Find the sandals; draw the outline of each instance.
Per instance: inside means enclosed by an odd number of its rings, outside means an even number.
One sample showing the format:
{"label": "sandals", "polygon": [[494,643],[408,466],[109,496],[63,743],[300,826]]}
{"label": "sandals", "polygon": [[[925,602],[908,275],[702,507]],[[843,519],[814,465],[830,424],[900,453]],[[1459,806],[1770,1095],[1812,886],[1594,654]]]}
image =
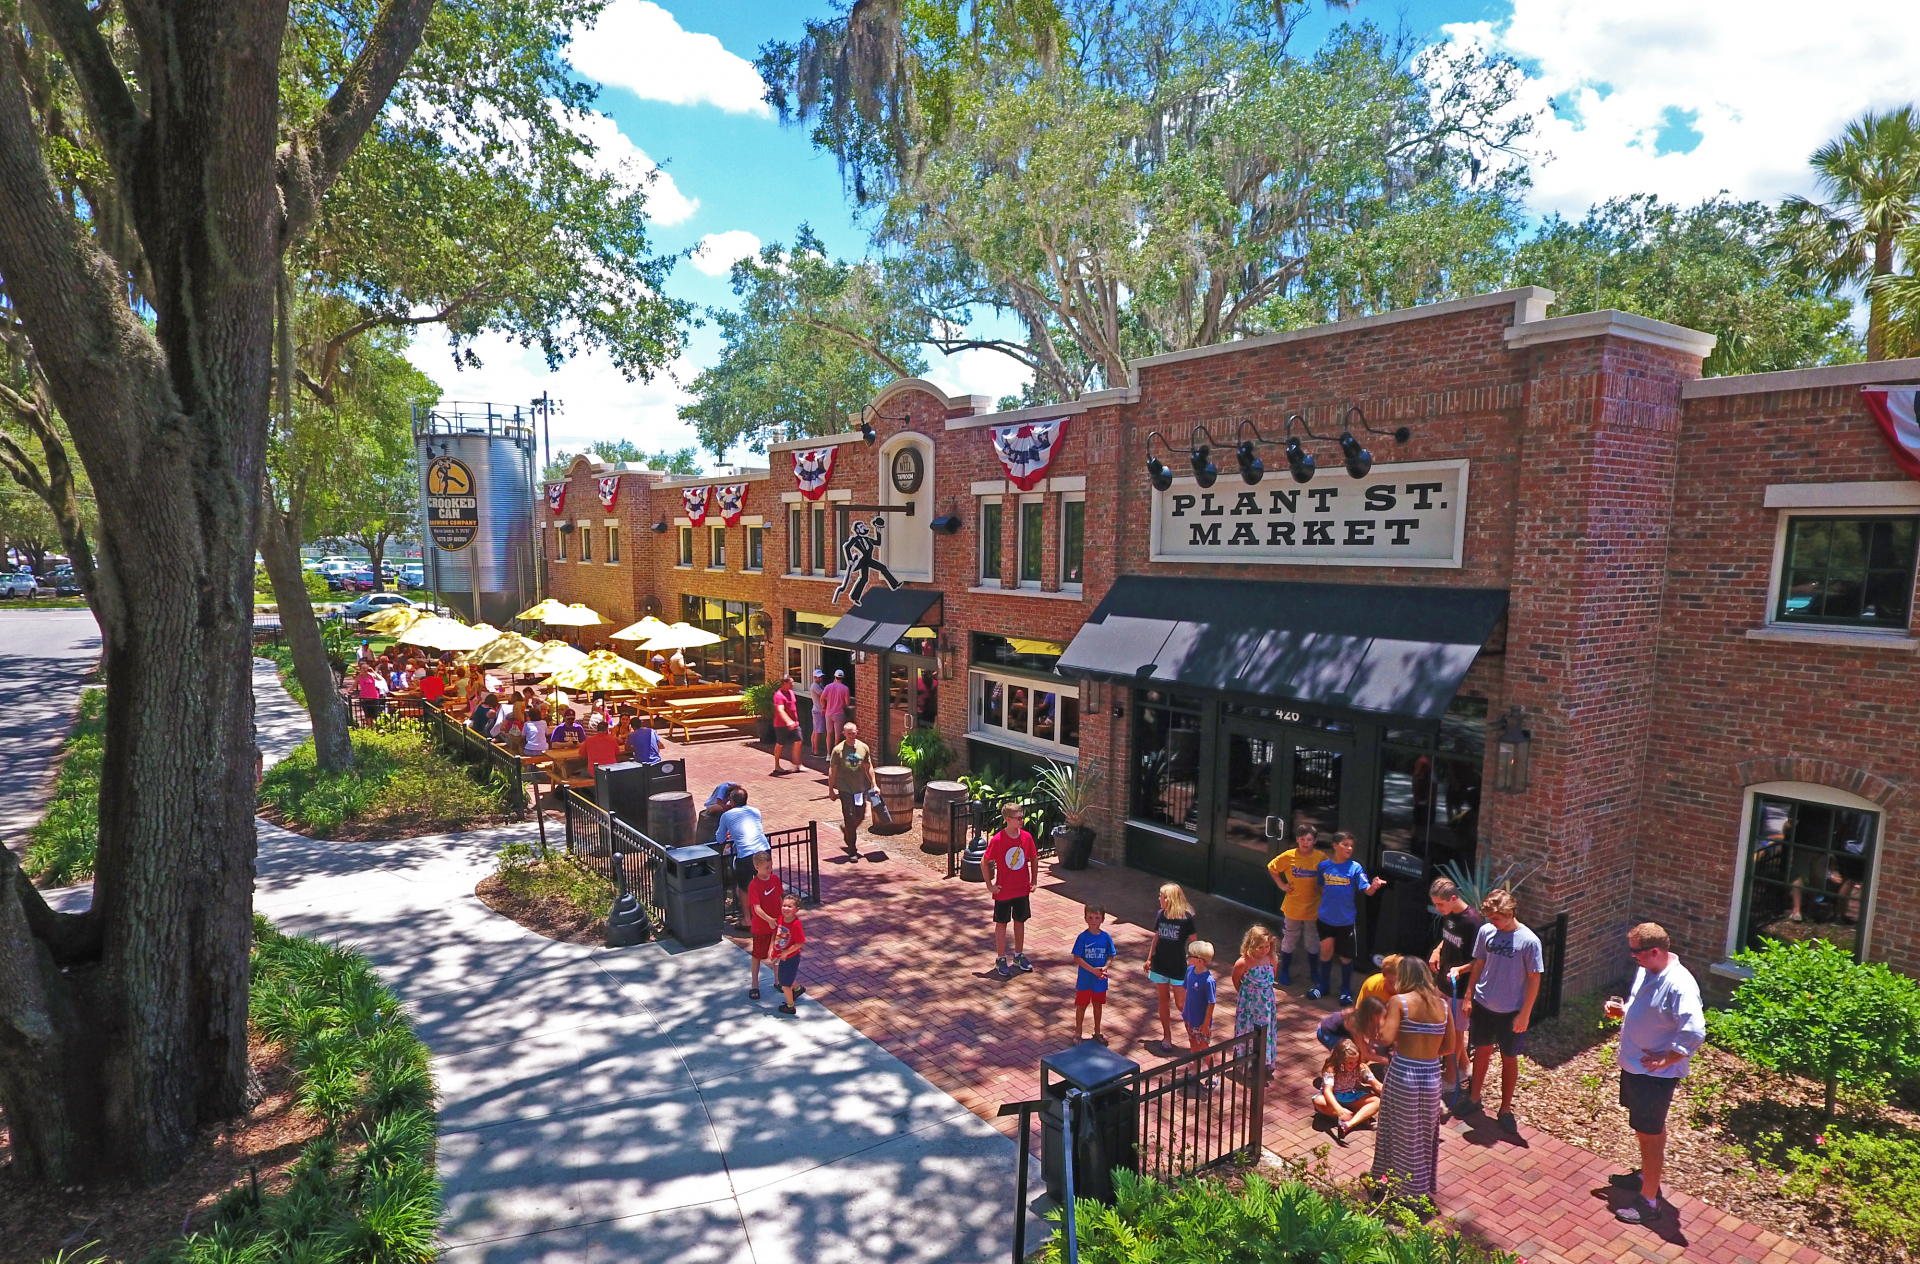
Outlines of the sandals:
{"label": "sandals", "polygon": [[757,1000],[761,998],[761,990],[757,987],[749,988],[748,995],[749,999]]}

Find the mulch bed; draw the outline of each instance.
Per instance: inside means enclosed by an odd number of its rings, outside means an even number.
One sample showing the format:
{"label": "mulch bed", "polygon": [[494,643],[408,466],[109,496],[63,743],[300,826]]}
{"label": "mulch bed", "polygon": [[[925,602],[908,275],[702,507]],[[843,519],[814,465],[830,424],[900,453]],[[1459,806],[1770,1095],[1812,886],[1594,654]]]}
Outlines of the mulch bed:
{"label": "mulch bed", "polygon": [[415,817],[382,817],[372,821],[344,823],[339,830],[327,835],[316,834],[311,829],[291,822],[277,808],[261,804],[257,816],[286,831],[321,841],[357,842],[368,841],[393,841],[440,834],[469,832],[514,823],[522,819],[511,815],[485,815],[462,821]]}
{"label": "mulch bed", "polygon": [[[1824,1123],[1822,1085],[1755,1067],[1718,1046],[1708,1045],[1696,1056],[1670,1111],[1664,1184],[1839,1259],[1874,1264],[1910,1261],[1911,1255],[1837,1224],[1829,1207],[1783,1194],[1788,1148],[1811,1148]],[[1609,1159],[1624,1173],[1638,1167],[1637,1146],[1618,1102],[1619,1076],[1613,1026],[1601,1028],[1597,997],[1569,1001],[1559,1019],[1540,1025],[1531,1037],[1514,1108],[1520,1121]],[[1880,1118],[1920,1132],[1920,1116],[1900,1106],[1888,1106]],[[1490,1111],[1498,1097],[1496,1063],[1484,1092]]]}
{"label": "mulch bed", "polygon": [[605,942],[606,922],[604,917],[582,908],[563,896],[555,894],[536,897],[521,896],[510,889],[502,875],[492,874],[482,879],[475,888],[475,894],[486,906],[536,934],[558,941],[586,945],[600,945]]}
{"label": "mulch bed", "polygon": [[93,1261],[137,1261],[191,1229],[195,1218],[211,1208],[223,1192],[255,1175],[265,1191],[285,1188],[288,1170],[306,1144],[324,1131],[322,1121],[295,1106],[292,1070],[285,1049],[254,1038],[249,1057],[263,1094],[246,1116],[204,1129],[184,1164],[161,1185],[144,1190],[118,1185],[53,1189],[25,1185],[13,1178],[8,1131],[0,1125],[0,1254],[11,1260],[42,1261],[66,1250],[71,1264],[89,1264]]}

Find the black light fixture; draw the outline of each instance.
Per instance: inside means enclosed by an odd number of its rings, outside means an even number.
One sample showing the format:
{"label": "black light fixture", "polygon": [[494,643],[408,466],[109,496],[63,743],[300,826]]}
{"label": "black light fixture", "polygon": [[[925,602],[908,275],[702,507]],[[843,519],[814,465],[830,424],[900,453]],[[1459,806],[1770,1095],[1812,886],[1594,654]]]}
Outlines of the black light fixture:
{"label": "black light fixture", "polygon": [[1530,731],[1525,728],[1524,711],[1518,706],[1512,706],[1503,719],[1496,740],[1495,774],[1497,791],[1513,793],[1524,792],[1528,786],[1530,758]]}
{"label": "black light fixture", "polygon": [[1148,453],[1146,465],[1152,486],[1157,490],[1163,492],[1169,490],[1173,481],[1172,469],[1163,461],[1152,454],[1152,443],[1155,438],[1159,438],[1163,446],[1171,447],[1166,438],[1157,431],[1151,431],[1147,437],[1146,445]]}
{"label": "black light fixture", "polygon": [[933,517],[929,523],[929,529],[936,534],[951,535],[958,533],[962,526],[962,520],[959,515],[952,514]]}
{"label": "black light fixture", "polygon": [[652,524],[650,529],[657,534],[666,534],[670,529],[668,523],[664,518]]}
{"label": "black light fixture", "polygon": [[867,445],[872,446],[877,441],[877,434],[871,423],[863,418],[860,423],[859,429],[863,439]]}
{"label": "black light fixture", "polygon": [[1291,475],[1296,482],[1305,484],[1314,477],[1316,466],[1315,459],[1311,453],[1306,452],[1299,439],[1289,435],[1286,441],[1286,451],[1287,461]]}
{"label": "black light fixture", "polygon": [[1373,462],[1372,454],[1348,431],[1343,431],[1339,439],[1339,443],[1343,456],[1345,467],[1349,475],[1356,480],[1364,479],[1371,470]]}
{"label": "black light fixture", "polygon": [[1217,482],[1219,471],[1210,458],[1210,448],[1203,443],[1190,449],[1190,462],[1196,482],[1202,488],[1210,488]]}

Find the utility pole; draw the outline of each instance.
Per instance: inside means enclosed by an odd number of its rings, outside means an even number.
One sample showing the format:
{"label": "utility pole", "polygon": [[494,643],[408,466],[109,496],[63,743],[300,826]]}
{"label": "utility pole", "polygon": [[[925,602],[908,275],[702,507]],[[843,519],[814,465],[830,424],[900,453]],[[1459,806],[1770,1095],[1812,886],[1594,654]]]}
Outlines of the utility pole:
{"label": "utility pole", "polygon": [[542,466],[543,470],[551,464],[550,421],[554,401],[550,399],[548,392],[543,391],[543,395],[531,401],[533,409],[541,414],[542,421],[544,457]]}

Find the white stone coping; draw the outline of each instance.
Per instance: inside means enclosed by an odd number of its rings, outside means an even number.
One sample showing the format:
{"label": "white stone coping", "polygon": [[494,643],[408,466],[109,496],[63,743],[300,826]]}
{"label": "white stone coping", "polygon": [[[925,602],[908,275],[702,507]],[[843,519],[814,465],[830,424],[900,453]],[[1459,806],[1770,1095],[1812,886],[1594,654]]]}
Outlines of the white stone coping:
{"label": "white stone coping", "polygon": [[1523,323],[1518,321],[1504,333],[1509,349],[1516,350],[1549,343],[1606,336],[1642,342],[1699,356],[1704,359],[1719,341],[1715,335],[1628,312],[1606,309]]}
{"label": "white stone coping", "polygon": [[1809,644],[1853,650],[1891,650],[1911,653],[1920,648],[1920,641],[1907,634],[1840,628],[1790,626],[1772,624],[1746,630],[1744,637],[1751,641]]}
{"label": "white stone coping", "polygon": [[767,480],[771,476],[768,469],[750,469],[734,475],[690,477],[666,480],[654,485],[655,490],[665,491],[704,486],[709,487]]}
{"label": "white stone coping", "polygon": [[1920,507],[1920,482],[1909,480],[1890,481],[1772,484],[1765,488],[1764,505],[1770,509],[1819,508],[1843,508]]}
{"label": "white stone coping", "polygon": [[1791,391],[1850,386],[1909,385],[1920,382],[1920,358],[1904,359],[1697,379],[1683,384],[1682,399],[1708,398],[1781,391]]}
{"label": "white stone coping", "polygon": [[[849,431],[775,442],[768,444],[767,451],[770,457],[774,452],[786,452],[836,446],[844,444],[863,441],[863,437],[857,428]],[[903,379],[889,385],[889,390],[908,382],[918,383],[918,379]]]}

